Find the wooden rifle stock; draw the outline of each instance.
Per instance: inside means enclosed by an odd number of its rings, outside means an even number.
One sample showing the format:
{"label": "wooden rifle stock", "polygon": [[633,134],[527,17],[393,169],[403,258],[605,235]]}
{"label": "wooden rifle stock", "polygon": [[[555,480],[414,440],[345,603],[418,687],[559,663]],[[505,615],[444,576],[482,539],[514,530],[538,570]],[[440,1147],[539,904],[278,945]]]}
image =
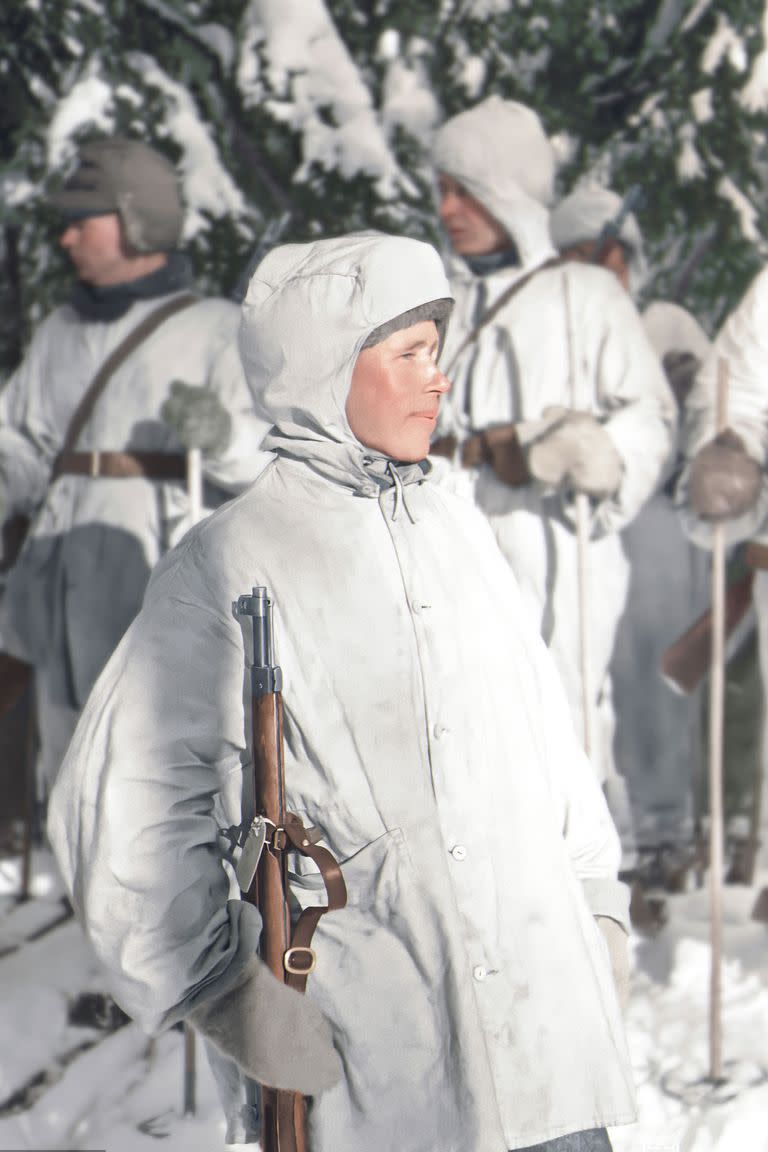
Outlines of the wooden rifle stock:
{"label": "wooden rifle stock", "polygon": [[33,669],[31,665],[5,652],[0,652],[0,718],[9,713],[20,699],[32,681]]}
{"label": "wooden rifle stock", "polygon": [[[690,694],[697,688],[709,669],[712,655],[712,611],[710,607],[664,653],[661,665],[662,674],[671,687],[682,694]],[[725,611],[725,633],[727,638],[732,634],[746,614],[751,603],[754,570],[750,567],[744,575],[730,584],[726,590]]]}
{"label": "wooden rifle stock", "polygon": [[[253,662],[250,668],[253,773],[254,777],[254,819],[245,839],[238,874],[243,899],[257,906],[263,918],[259,954],[275,977],[302,993],[315,963],[315,955],[310,945],[315,926],[325,912],[342,908],[346,902],[346,889],[339,865],[327,849],[317,846],[315,829],[306,829],[298,817],[286,811],[283,741],[282,670],[273,662],[272,605],[265,587],[255,587],[250,595],[241,596],[232,606],[236,617],[249,617],[252,623]],[[308,1152],[306,1100],[300,1094],[261,1086],[261,1152]],[[293,926],[288,899],[287,852],[292,849],[316,861],[327,889],[328,905],[304,910]]]}

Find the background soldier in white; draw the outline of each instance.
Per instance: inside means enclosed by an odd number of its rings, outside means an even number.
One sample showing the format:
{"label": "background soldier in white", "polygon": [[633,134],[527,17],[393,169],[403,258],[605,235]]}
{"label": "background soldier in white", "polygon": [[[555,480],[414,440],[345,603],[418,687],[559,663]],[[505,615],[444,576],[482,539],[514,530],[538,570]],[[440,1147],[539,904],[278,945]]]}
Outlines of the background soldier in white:
{"label": "background soldier in white", "polygon": [[562,676],[578,732],[584,729],[580,662],[578,571],[573,502],[574,492],[588,495],[591,505],[591,539],[588,558],[589,644],[594,691],[590,703],[597,715],[593,761],[601,779],[611,774],[612,709],[608,671],[617,623],[626,599],[628,569],[618,534],[656,489],[670,453],[675,422],[674,401],[633,304],[615,279],[601,268],[557,263],[548,228],[555,169],[553,152],[536,114],[522,105],[492,97],[445,123],[436,135],[432,158],[440,183],[440,214],[454,252],[449,271],[457,302],[444,361],[455,385],[440,431],[460,441],[456,456],[468,469],[476,501],[488,518]]}
{"label": "background soldier in white", "polygon": [[[184,448],[201,448],[210,497],[216,503],[254,475],[254,457],[265,427],[254,417],[235,343],[239,309],[227,300],[191,297],[193,272],[179,248],[184,213],[174,168],[165,157],[138,140],[111,137],[84,144],[75,170],[52,204],[62,217],[61,243],[77,274],[70,301],[50,314],[35,331],[25,358],[0,395],[0,518],[22,513],[35,518],[26,545],[8,579],[0,627],[1,647],[34,667],[38,707],[40,789],[44,795],[54,779],[78,715],[92,685],[140,605],[151,567],[190,525]],[[116,366],[74,443],[65,443],[76,409],[97,374],[126,337],[148,316],[173,301],[189,305],[169,316]]]}
{"label": "background soldier in white", "polygon": [[[673,498],[679,462],[673,458],[663,484],[620,535],[630,567],[628,599],[618,628],[611,670],[616,723],[614,753],[617,776],[607,798],[622,841],[624,870],[646,865],[644,871],[673,887],[681,883],[694,851],[694,790],[701,753],[701,701],[698,693],[690,698],[674,693],[660,675],[663,652],[707,607],[709,592],[706,556],[686,539]],[[622,213],[623,199],[612,190],[594,186],[577,189],[558,204],[551,216],[551,233],[564,258],[599,262],[615,274],[628,292],[638,292],[645,275],[642,235],[633,212],[623,218],[619,233],[602,242],[606,230]],[[642,322],[677,400],[682,428],[686,400],[698,368],[709,353],[710,341],[694,317],[679,305],[660,300],[647,307]],[[637,847],[646,849],[638,861]]]}
{"label": "background soldier in white", "polygon": [[[497,1152],[525,1148],[595,1152],[611,1147],[603,1126],[633,1119],[633,1088],[609,954],[620,986],[627,990],[626,887],[615,880],[620,848],[602,794],[572,726],[558,677],[484,517],[438,482],[426,456],[447,380],[436,364],[450,288],[436,250],[417,241],[369,233],[272,250],[253,275],[244,304],[240,347],[258,411],[275,425],[264,444],[276,454],[250,489],[193,531],[155,570],[143,608],[92,693],[52,798],[50,833],[74,899],[125,1010],[151,1030],[187,1016],[248,1074],[267,1084],[317,1093],[308,1114],[312,1151]],[[316,828],[343,868],[348,906],[322,916],[312,942],[318,958],[305,1001],[278,985],[254,954],[261,926],[255,908],[230,897],[216,829],[240,823],[243,776],[250,768],[245,735],[243,637],[229,605],[253,585],[266,585],[274,600],[276,657],[284,674],[286,806]],[[324,898],[316,872],[297,859],[289,865],[291,896],[303,908]],[[334,1058],[317,1009],[328,1019],[343,1071]]]}
{"label": "background soldier in white", "polygon": [[[686,528],[694,542],[704,548],[711,547],[711,524],[723,521],[727,546],[744,541],[751,542],[750,563],[756,568],[752,596],[757,623],[758,645],[763,694],[762,796],[757,827],[759,846],[757,861],[759,878],[765,883],[768,866],[768,791],[764,777],[768,760],[765,699],[768,680],[768,490],[765,478],[766,448],[768,444],[768,269],[763,269],[754,279],[744,297],[722,325],[688,400],[684,447],[687,461],[677,492]],[[727,361],[729,385],[727,430],[718,434],[716,400],[719,359]]]}

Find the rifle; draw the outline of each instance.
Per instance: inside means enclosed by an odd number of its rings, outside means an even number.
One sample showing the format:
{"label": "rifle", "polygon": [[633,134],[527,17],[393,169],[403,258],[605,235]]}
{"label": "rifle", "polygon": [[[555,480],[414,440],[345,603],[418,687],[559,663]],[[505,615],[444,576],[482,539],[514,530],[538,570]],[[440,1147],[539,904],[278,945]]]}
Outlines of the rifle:
{"label": "rifle", "polygon": [[[712,652],[712,609],[708,608],[664,653],[661,664],[662,675],[675,692],[685,695],[690,694],[697,688],[710,667]],[[750,543],[745,550],[746,571],[727,586],[725,601],[725,638],[730,637],[744,618],[751,604],[755,568],[764,566],[766,561],[758,562],[762,546]]]}
{"label": "rifle", "polygon": [[642,206],[644,199],[642,187],[638,184],[634,184],[628,190],[615,216],[604,224],[596,240],[591,262],[595,264],[601,264],[613,244],[621,242],[620,233],[625,221],[630,214]]}
{"label": "rifle", "polygon": [[[316,957],[310,943],[317,924],[324,913],[346,906],[346,888],[339,864],[328,850],[316,844],[323,834],[316,828],[307,829],[297,815],[286,811],[283,736],[282,670],[274,663],[272,617],[272,602],[265,587],[259,585],[233,603],[233,614],[251,621],[251,636],[244,627],[245,653],[253,652],[250,667],[251,733],[254,791],[254,817],[243,839],[241,856],[236,871],[243,899],[258,907],[263,921],[259,953],[273,974],[297,991],[304,992],[308,976],[315,969]],[[306,1100],[300,1094],[261,1086],[261,1152],[307,1152]],[[312,859],[319,868],[329,900],[325,906],[304,909],[292,925],[287,874],[287,853],[292,849]]]}
{"label": "rifle", "polygon": [[33,666],[5,652],[0,651],[0,719],[10,712],[30,685],[32,681]]}

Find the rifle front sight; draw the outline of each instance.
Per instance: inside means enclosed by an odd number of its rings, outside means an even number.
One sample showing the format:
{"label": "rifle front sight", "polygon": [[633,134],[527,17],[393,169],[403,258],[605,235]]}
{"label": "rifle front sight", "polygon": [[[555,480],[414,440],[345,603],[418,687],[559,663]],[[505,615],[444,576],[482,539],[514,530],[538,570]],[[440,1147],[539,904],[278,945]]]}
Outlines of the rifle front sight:
{"label": "rifle front sight", "polygon": [[236,617],[247,616],[251,618],[253,646],[253,662],[251,666],[252,692],[255,697],[282,691],[282,673],[280,667],[274,664],[273,651],[272,604],[265,586],[253,587],[251,594],[241,595],[233,604],[233,613]]}

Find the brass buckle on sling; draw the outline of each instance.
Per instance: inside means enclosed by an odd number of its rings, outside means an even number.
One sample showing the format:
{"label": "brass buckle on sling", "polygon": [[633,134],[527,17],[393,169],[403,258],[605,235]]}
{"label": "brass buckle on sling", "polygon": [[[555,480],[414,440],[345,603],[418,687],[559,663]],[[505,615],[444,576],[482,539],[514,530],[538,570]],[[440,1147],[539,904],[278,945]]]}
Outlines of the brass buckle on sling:
{"label": "brass buckle on sling", "polygon": [[96,450],[89,453],[90,460],[89,461],[90,466],[89,471],[90,478],[98,478],[100,475],[100,459],[101,455],[100,451]]}
{"label": "brass buckle on sling", "polygon": [[[302,976],[311,974],[314,970],[316,966],[316,955],[314,951],[311,947],[296,946],[286,950],[283,961],[285,970],[291,974]],[[300,955],[306,958],[306,963],[302,964],[301,961],[298,966],[294,963],[294,956]]]}

